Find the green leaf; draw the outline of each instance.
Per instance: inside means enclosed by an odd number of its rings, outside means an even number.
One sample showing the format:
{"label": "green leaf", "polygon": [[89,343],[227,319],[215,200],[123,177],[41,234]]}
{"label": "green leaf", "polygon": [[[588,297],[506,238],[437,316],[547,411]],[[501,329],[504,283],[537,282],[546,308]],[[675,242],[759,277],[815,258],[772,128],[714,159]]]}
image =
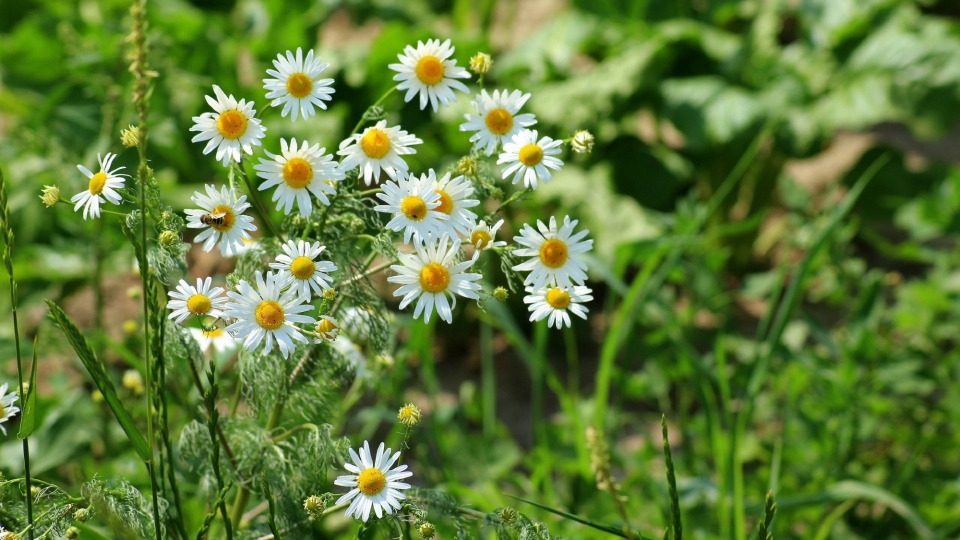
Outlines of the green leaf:
{"label": "green leaf", "polygon": [[34,430],[36,411],[36,393],[37,361],[37,336],[35,336],[33,350],[33,354],[31,375],[28,389],[24,396],[21,388],[22,400],[22,414],[18,437],[21,439],[25,439],[32,434]]}
{"label": "green leaf", "polygon": [[[595,523],[586,519],[570,513],[545,506],[539,503],[510,495],[506,495],[509,497],[531,505],[541,509],[601,531],[623,538],[627,538],[626,534],[620,529],[612,526]],[[644,540],[656,540],[655,538],[635,532],[635,537]]]}
{"label": "green leaf", "polygon": [[55,302],[47,300],[50,311],[50,316],[64,333],[107,402],[137,453],[143,461],[148,462],[152,461],[152,451],[146,440],[118,398],[115,388],[105,372],[101,363],[90,347],[86,339],[69,318]]}

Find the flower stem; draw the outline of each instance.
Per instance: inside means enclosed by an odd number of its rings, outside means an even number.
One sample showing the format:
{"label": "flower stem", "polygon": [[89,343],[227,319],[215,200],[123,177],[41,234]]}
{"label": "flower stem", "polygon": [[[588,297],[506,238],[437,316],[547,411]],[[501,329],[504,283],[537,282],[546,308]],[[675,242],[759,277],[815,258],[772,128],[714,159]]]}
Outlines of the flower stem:
{"label": "flower stem", "polygon": [[250,198],[253,202],[256,211],[260,218],[270,230],[272,234],[282,242],[285,243],[286,239],[273,222],[268,211],[257,196],[257,192],[252,183],[245,168],[242,156],[238,167],[250,194]]}
{"label": "flower stem", "polygon": [[[370,108],[378,106],[391,94],[396,90],[397,90],[397,86],[393,86],[382,95]],[[348,138],[358,132],[360,128],[364,123],[367,119],[366,111],[361,117],[348,136]]]}

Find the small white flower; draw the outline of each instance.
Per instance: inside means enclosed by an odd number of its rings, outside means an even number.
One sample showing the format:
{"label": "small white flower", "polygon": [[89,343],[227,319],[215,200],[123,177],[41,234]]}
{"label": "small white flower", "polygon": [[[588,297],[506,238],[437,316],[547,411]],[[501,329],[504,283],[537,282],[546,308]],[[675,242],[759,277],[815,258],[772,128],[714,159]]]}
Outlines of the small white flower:
{"label": "small white flower", "polygon": [[6,436],[7,432],[6,429],[2,424],[11,418],[21,410],[12,404],[20,398],[15,391],[7,395],[7,392],[9,385],[5,382],[0,388],[0,428]]}
{"label": "small white flower", "polygon": [[315,260],[326,248],[318,242],[311,244],[302,240],[289,240],[281,246],[284,253],[276,257],[276,262],[270,263],[269,267],[278,271],[278,280],[283,276],[284,281],[289,274],[293,279],[289,280],[292,288],[297,290],[301,297],[306,301],[311,301],[311,288],[319,295],[323,294],[323,289],[329,289],[332,280],[329,273],[337,270],[337,266],[329,261],[319,261]]}
{"label": "small white flower", "polygon": [[382,186],[382,193],[376,194],[385,204],[373,207],[375,211],[393,214],[393,218],[385,227],[396,232],[404,231],[404,243],[410,243],[411,235],[417,243],[425,243],[430,237],[437,238],[445,227],[442,222],[449,220],[450,216],[436,210],[441,204],[441,196],[433,189],[433,181],[426,175],[418,179],[415,174],[385,182]]}
{"label": "small white flower", "polygon": [[208,277],[205,280],[197,277],[196,288],[182,278],[174,291],[167,292],[172,299],[168,301],[167,309],[175,310],[167,317],[180,323],[191,315],[199,316],[222,317],[222,310],[229,299],[222,295],[226,291],[220,287],[211,288],[212,278]]}
{"label": "small white flower", "polygon": [[477,250],[487,250],[494,247],[504,247],[507,243],[504,241],[498,241],[494,240],[497,232],[504,222],[501,218],[491,229],[484,221],[479,222],[473,229],[470,234],[470,242],[474,245]]}
{"label": "small white flower", "polygon": [[409,146],[423,143],[422,140],[401,130],[399,126],[386,127],[386,120],[381,120],[375,126],[366,128],[361,134],[354,135],[341,142],[337,154],[345,157],[340,164],[341,170],[348,171],[358,167],[361,168],[365,184],[369,186],[373,177],[379,183],[381,169],[394,179],[409,170],[406,162],[399,156],[417,153]]}
{"label": "small white flower", "polygon": [[314,50],[309,50],[304,61],[302,54],[302,49],[298,47],[295,58],[291,51],[286,51],[286,56],[279,54],[273,62],[275,70],[268,69],[267,74],[275,78],[263,79],[264,89],[268,91],[266,98],[273,100],[269,106],[276,107],[283,104],[281,116],[285,117],[292,111],[291,121],[296,121],[299,113],[305,119],[315,114],[314,106],[324,109],[328,108],[323,101],[330,101],[335,90],[330,87],[334,82],[333,78],[320,79],[319,75],[330,65],[322,62],[321,56],[314,57]]}
{"label": "small white flower", "polygon": [[112,164],[117,155],[108,152],[102,159],[98,153],[98,159],[100,166],[100,171],[95,174],[81,164],[76,167],[89,179],[88,189],[71,197],[71,202],[75,204],[75,212],[83,207],[83,219],[86,220],[89,216],[100,218],[100,205],[107,200],[116,205],[122,204],[122,197],[116,190],[123,187],[127,174],[116,174],[126,167],[120,167],[110,170]]}
{"label": "small white flower", "polygon": [[340,332],[340,323],[334,318],[327,315],[322,315],[318,321],[315,330],[319,337],[316,341],[317,343],[336,340]]}
{"label": "small white flower", "polygon": [[358,378],[367,375],[366,359],[360,346],[351,340],[345,334],[339,334],[337,339],[329,343],[332,347],[347,363],[354,371],[354,373]]}
{"label": "small white flower", "polygon": [[452,309],[456,307],[456,295],[476,300],[481,286],[477,282],[482,276],[478,273],[462,273],[475,262],[475,258],[454,265],[454,259],[460,249],[460,241],[455,239],[447,250],[450,239],[446,234],[437,241],[433,241],[425,247],[415,244],[416,254],[398,254],[402,265],[392,265],[390,268],[399,275],[389,277],[387,281],[403,285],[394,292],[394,296],[403,296],[399,308],[404,308],[419,297],[414,313],[414,319],[425,311],[424,322],[428,322],[435,305],[440,319],[452,324]]}
{"label": "small white flower", "polygon": [[309,316],[299,314],[314,308],[309,304],[305,304],[295,288],[280,294],[290,284],[291,276],[275,276],[272,271],[267,271],[265,279],[259,270],[256,274],[257,290],[242,279],[234,291],[228,291],[227,295],[235,302],[228,303],[224,311],[226,316],[238,320],[225,329],[236,338],[244,338],[243,348],[254,351],[266,337],[264,355],[271,351],[275,339],[283,357],[287,358],[294,347],[293,340],[308,342],[294,323],[314,324],[316,320]]}
{"label": "small white flower", "polygon": [[466,123],[460,124],[460,131],[475,131],[470,140],[476,148],[485,150],[487,156],[492,155],[498,144],[502,144],[508,141],[522,129],[537,124],[534,114],[517,114],[521,108],[530,97],[530,93],[522,94],[518,89],[509,94],[506,90],[500,91],[495,90],[491,96],[484,89],[471,104],[478,114],[465,114]]}
{"label": "small white flower", "polygon": [[216,84],[213,87],[217,100],[205,95],[206,102],[214,109],[215,113],[206,112],[192,119],[196,123],[189,130],[201,132],[192,138],[192,142],[209,141],[202,152],[207,154],[216,149],[216,158],[227,168],[231,160],[239,162],[241,158],[241,149],[249,155],[253,153],[252,146],[261,144],[266,128],[261,125],[261,121],[255,117],[256,111],[253,107],[254,103],[243,100],[237,101],[232,95],[228,97]]}
{"label": "small white flower", "polygon": [[325,148],[320,148],[319,143],[310,148],[308,142],[302,140],[302,145],[297,149],[297,139],[292,139],[288,147],[286,140],[281,139],[281,156],[264,151],[271,160],[260,159],[260,163],[254,166],[258,176],[267,180],[257,188],[261,191],[277,186],[272,198],[277,204],[277,209],[289,215],[296,200],[301,216],[308,217],[312,211],[311,193],[325,205],[331,204],[326,194],[334,194],[337,190],[329,183],[345,179],[345,174],[332,159],[332,154],[323,155]]}
{"label": "small white flower", "polygon": [[462,83],[454,79],[461,78],[470,78],[470,74],[463,68],[456,65],[456,60],[450,59],[455,50],[449,39],[442,43],[438,40],[428,40],[426,44],[419,41],[416,49],[408,45],[398,57],[400,64],[389,64],[389,68],[399,73],[393,77],[395,81],[401,81],[397,90],[407,90],[404,98],[406,102],[410,102],[416,94],[420,94],[420,110],[426,109],[428,99],[435,113],[438,109],[438,101],[446,105],[457,100],[453,89],[468,93],[468,88]]}
{"label": "small white flower", "polygon": [[538,180],[545,184],[553,178],[549,169],[559,170],[563,163],[560,159],[551,156],[561,154],[561,141],[545,136],[537,140],[537,131],[525,129],[512,137],[511,141],[504,144],[503,150],[498,159],[497,164],[510,163],[503,171],[502,178],[506,180],[512,173],[514,177],[512,183],[516,184],[522,179],[526,188],[536,189]]}
{"label": "small white flower", "polygon": [[240,345],[241,341],[233,337],[222,328],[218,327],[210,332],[195,328],[189,328],[189,332],[198,343],[202,352],[206,353],[212,345],[216,355],[227,351],[231,351]]}
{"label": "small white flower", "polygon": [[560,329],[565,325],[571,327],[571,320],[567,312],[571,312],[581,318],[586,319],[587,308],[580,304],[593,300],[591,289],[585,286],[563,287],[555,287],[549,286],[536,290],[527,287],[528,296],[523,299],[531,313],[529,321],[539,321],[549,316],[548,325]]}
{"label": "small white flower", "polygon": [[344,464],[344,468],[351,474],[340,476],[335,480],[334,485],[353,488],[337,500],[337,505],[352,501],[346,511],[346,517],[355,516],[365,522],[369,519],[372,508],[379,519],[385,514],[391,514],[402,507],[399,501],[406,497],[400,490],[410,489],[411,485],[399,481],[413,475],[407,470],[407,465],[393,466],[400,457],[400,451],[391,455],[392,449],[385,449],[383,443],[380,444],[375,458],[371,454],[368,442],[366,440],[358,455],[351,447],[349,451],[352,462]]}
{"label": "small white flower", "polygon": [[252,240],[249,232],[257,229],[251,216],[242,215],[244,211],[250,207],[245,195],[234,201],[235,190],[222,185],[219,193],[212,184],[205,185],[206,195],[197,192],[190,198],[201,210],[190,209],[184,210],[188,218],[187,228],[207,228],[194,239],[194,243],[203,242],[203,250],[208,252],[212,250],[215,244],[220,241],[221,253],[225,256],[233,256],[243,249],[245,241]]}
{"label": "small white flower", "polygon": [[537,290],[548,284],[569,287],[575,283],[581,286],[586,279],[586,266],[576,255],[592,250],[593,240],[582,240],[590,231],[584,230],[576,234],[571,234],[579,221],[571,221],[567,215],[562,226],[558,231],[556,218],[551,216],[549,229],[541,221],[537,221],[539,232],[526,223],[519,236],[515,236],[514,240],[525,247],[514,251],[515,256],[532,258],[512,268],[518,271],[530,271],[523,283]]}
{"label": "small white flower", "polygon": [[466,198],[472,195],[475,191],[473,185],[462,176],[452,178],[450,173],[445,174],[441,179],[437,180],[433,169],[429,169],[428,174],[421,176],[421,182],[431,184],[434,190],[440,197],[440,204],[433,211],[448,215],[449,219],[445,220],[441,225],[446,227],[447,232],[451,237],[455,237],[459,234],[465,235],[470,233],[476,221],[477,217],[475,213],[466,209],[480,205],[479,200]]}
{"label": "small white flower", "polygon": [[571,147],[574,152],[581,153],[590,153],[594,147],[595,139],[593,135],[588,130],[577,130],[575,133],[571,141]]}

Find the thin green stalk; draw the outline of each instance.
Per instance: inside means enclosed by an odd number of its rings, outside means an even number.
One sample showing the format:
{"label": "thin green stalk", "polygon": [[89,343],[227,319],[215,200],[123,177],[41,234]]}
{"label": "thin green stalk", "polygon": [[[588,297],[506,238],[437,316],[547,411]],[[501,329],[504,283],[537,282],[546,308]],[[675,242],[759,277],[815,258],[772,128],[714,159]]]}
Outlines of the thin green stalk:
{"label": "thin green stalk", "polygon": [[[225,485],[220,468],[220,446],[217,434],[217,429],[219,418],[219,412],[216,406],[216,399],[219,392],[219,385],[215,379],[216,365],[211,361],[207,372],[208,388],[204,395],[204,400],[208,414],[207,425],[212,449],[211,456],[212,467],[220,492],[224,491]],[[227,540],[233,540],[233,531],[224,500],[220,497],[218,504],[224,523],[225,532]]]}
{"label": "thin green stalk", "polygon": [[368,112],[374,107],[378,106],[391,94],[397,89],[397,86],[393,86],[388,90],[371,106],[366,110],[357,123],[351,131],[348,137],[353,135],[357,133],[364,122],[369,119]]}
{"label": "thin green stalk", "polygon": [[480,326],[481,385],[482,389],[482,422],[484,435],[490,437],[494,435],[496,424],[496,384],[495,367],[492,346],[493,336],[492,327],[481,319]]}
{"label": "thin green stalk", "polygon": [[531,395],[532,407],[531,419],[532,423],[532,437],[535,444],[542,444],[547,443],[543,416],[544,412],[544,374],[546,370],[546,349],[548,328],[546,319],[534,323],[534,348],[536,352],[531,375],[532,381],[532,391]]}
{"label": "thin green stalk", "polygon": [[273,236],[279,239],[283,243],[287,242],[285,237],[272,221],[269,210],[265,207],[257,195],[257,191],[249,177],[246,169],[242,155],[240,161],[237,165],[249,193],[249,199],[253,202],[254,208],[260,218],[271,232]]}
{"label": "thin green stalk", "polygon": [[586,443],[583,435],[584,431],[583,422],[579,412],[580,395],[579,390],[579,357],[576,334],[572,327],[567,326],[563,328],[568,372],[568,399],[571,405],[570,409],[577,412],[570,419],[573,430],[572,436],[576,445],[581,473],[584,477],[589,477],[590,473],[589,462],[589,451],[586,447]]}
{"label": "thin green stalk", "polygon": [[668,436],[668,430],[664,414],[661,418],[663,441],[663,449],[667,472],[668,489],[669,493],[672,519],[672,540],[682,540],[682,527],[681,518],[674,466]]}

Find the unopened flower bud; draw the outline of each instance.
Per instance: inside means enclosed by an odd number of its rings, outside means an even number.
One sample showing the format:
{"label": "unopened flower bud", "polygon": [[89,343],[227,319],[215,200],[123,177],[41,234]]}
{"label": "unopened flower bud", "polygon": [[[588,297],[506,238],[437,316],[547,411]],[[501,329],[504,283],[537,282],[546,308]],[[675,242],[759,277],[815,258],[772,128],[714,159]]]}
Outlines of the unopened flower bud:
{"label": "unopened flower bud", "polygon": [[53,206],[55,204],[60,200],[60,192],[58,186],[49,186],[45,185],[40,197],[42,201],[48,208]]}
{"label": "unopened flower bud", "polygon": [[497,300],[502,302],[507,300],[509,293],[507,289],[503,287],[496,287],[493,293],[493,297]]}
{"label": "unopened flower bud", "polygon": [[476,160],[469,156],[465,156],[458,161],[457,166],[457,172],[461,175],[471,177],[476,175],[478,171],[478,165]]}
{"label": "unopened flower bud", "polygon": [[74,519],[82,523],[86,522],[90,517],[90,513],[89,509],[82,508],[75,511],[74,515]]}
{"label": "unopened flower bud", "polygon": [[178,234],[173,231],[169,230],[164,230],[159,234],[158,239],[159,243],[163,246],[169,248],[175,247],[180,243],[180,239]]}
{"label": "unopened flower bud", "polygon": [[419,532],[423,540],[430,540],[434,538],[436,534],[435,526],[432,523],[424,521],[419,527]]}
{"label": "unopened flower bud", "polygon": [[304,508],[310,517],[311,520],[315,520],[322,516],[326,508],[326,501],[321,497],[316,495],[312,495],[304,500]]}
{"label": "unopened flower bud", "polygon": [[504,524],[509,525],[513,523],[518,519],[518,513],[514,508],[506,507],[499,510],[499,516],[501,520]]}
{"label": "unopened flower bud", "polygon": [[80,535],[80,530],[76,527],[70,526],[65,533],[65,538],[72,540],[77,539]]}
{"label": "unopened flower bud", "polygon": [[397,417],[400,423],[408,427],[412,427],[416,425],[420,422],[422,414],[420,409],[411,402],[400,409]]}
{"label": "unopened flower bud", "polygon": [[36,498],[40,495],[42,491],[40,487],[38,486],[31,486],[31,493],[32,497]]}
{"label": "unopened flower bud", "polygon": [[574,133],[571,143],[571,148],[578,153],[590,153],[593,149],[595,138],[588,130],[580,130]]}
{"label": "unopened flower bud", "polygon": [[504,199],[504,193],[502,189],[498,187],[493,187],[489,193],[491,198],[495,200],[500,201]]}
{"label": "unopened flower bud", "polygon": [[138,146],[140,142],[140,131],[138,127],[131,125],[121,131],[121,141],[124,146],[130,148]]}
{"label": "unopened flower bud", "polygon": [[323,290],[323,299],[329,302],[334,300],[338,296],[337,290],[333,288]]}
{"label": "unopened flower bud", "polygon": [[480,52],[471,58],[469,62],[469,69],[478,75],[486,74],[491,68],[493,64],[493,59],[489,54]]}

